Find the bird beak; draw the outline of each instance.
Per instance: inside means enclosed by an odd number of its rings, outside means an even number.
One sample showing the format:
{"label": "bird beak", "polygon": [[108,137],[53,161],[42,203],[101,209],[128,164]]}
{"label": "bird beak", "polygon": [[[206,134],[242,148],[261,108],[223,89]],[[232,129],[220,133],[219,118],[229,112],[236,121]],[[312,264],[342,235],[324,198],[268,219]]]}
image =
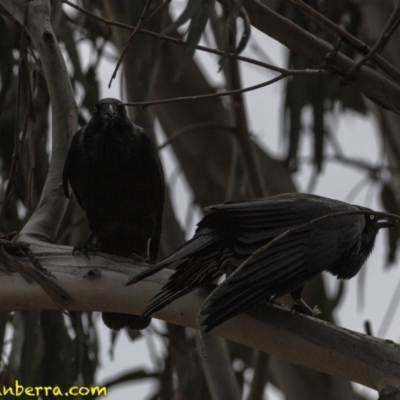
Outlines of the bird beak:
{"label": "bird beak", "polygon": [[105,114],[108,114],[111,118],[115,112],[115,104],[111,103],[109,105],[108,103]]}
{"label": "bird beak", "polygon": [[379,229],[384,228],[394,227],[398,225],[399,220],[397,218],[390,216],[386,216],[388,217],[381,217],[381,218],[377,223],[377,225]]}

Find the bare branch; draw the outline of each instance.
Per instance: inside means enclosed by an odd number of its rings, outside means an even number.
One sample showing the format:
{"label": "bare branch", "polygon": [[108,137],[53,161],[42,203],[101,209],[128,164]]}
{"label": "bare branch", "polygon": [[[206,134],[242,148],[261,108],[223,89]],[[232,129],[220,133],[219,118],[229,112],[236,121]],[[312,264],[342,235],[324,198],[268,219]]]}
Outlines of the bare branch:
{"label": "bare branch", "polygon": [[[251,0],[243,0],[243,4],[249,14],[253,26],[297,52],[303,55],[316,65],[321,65],[330,73],[338,76],[340,80],[352,86],[380,105],[395,112],[400,114],[400,88],[392,82],[370,69],[364,69],[352,79],[346,81],[347,73],[355,64],[352,60],[340,53],[336,55],[335,59],[330,59],[327,64],[327,56],[331,53],[333,46],[311,34],[257,1]],[[63,2],[108,25],[113,25],[132,31],[135,27],[102,18],[74,4],[67,0],[63,0]],[[184,41],[141,29],[141,33],[184,46]],[[232,54],[228,54],[227,56],[275,70],[278,68],[265,63]],[[196,46],[197,49],[220,55],[225,55],[223,51],[210,49],[202,46]],[[223,5],[225,0],[219,0]]]}
{"label": "bare branch", "polygon": [[[214,329],[211,333],[277,356],[285,360],[365,385],[379,391],[390,385],[399,388],[400,364],[400,346],[390,341],[386,341],[348,330],[314,318],[302,315],[274,306],[267,306],[263,304],[246,313],[241,314]],[[166,269],[131,288],[124,286],[129,277],[142,271],[145,267],[135,264],[131,260],[108,256],[94,255],[89,262],[84,256],[71,256],[71,247],[35,243],[30,245],[40,262],[49,271],[56,276],[57,282],[71,297],[69,304],[71,310],[84,311],[107,311],[112,312],[139,313],[143,311],[151,297],[158,293],[173,272]],[[17,274],[1,276],[0,285],[0,312],[20,310],[55,309],[56,307],[47,295],[36,284],[29,284]],[[210,290],[201,290],[189,294],[155,314],[157,318],[182,326],[195,327],[197,312]],[[21,262],[29,264],[28,258],[21,258]]]}
{"label": "bare branch", "polygon": [[[0,249],[0,262],[8,271],[17,272],[26,282],[30,283],[34,282],[38,284],[53,302],[58,309],[62,311],[68,309],[67,303],[69,299],[69,295],[55,283],[54,276],[42,267],[40,263],[32,253],[27,255],[30,262],[28,265],[21,262],[19,258],[9,253],[5,250],[6,246],[4,243]],[[19,242],[15,242],[14,245],[26,246],[26,244]],[[26,254],[28,249],[23,249]],[[12,244],[8,244],[9,247]]]}
{"label": "bare branch", "polygon": [[77,124],[77,109],[66,66],[57,41],[50,23],[50,12],[51,8],[49,0],[40,0],[28,2],[21,0],[0,0],[0,2],[21,25],[23,24],[25,7],[28,7],[26,29],[39,54],[50,96],[52,108],[52,150],[48,176],[37,208],[21,232],[20,237],[34,237],[46,241],[53,242],[65,211],[67,202],[62,190],[62,176],[63,166],[69,145],[69,139],[76,130]]}
{"label": "bare branch", "polygon": [[[245,172],[246,170],[247,179],[250,184],[251,197],[265,197],[267,193],[259,163],[256,153],[251,142],[244,100],[242,93],[237,91],[238,89],[242,88],[242,85],[239,68],[238,61],[233,59],[229,59],[228,68],[226,69],[227,73],[228,87],[231,91],[235,91],[232,95],[231,102],[232,115],[236,129],[236,136],[241,152]],[[236,46],[234,39],[232,38],[233,46]],[[232,47],[232,52],[236,52],[235,47]]]}
{"label": "bare branch", "polygon": [[[361,54],[365,56],[373,50],[363,42],[349,33],[304,2],[301,0],[285,0],[287,2],[317,23],[321,28],[330,33],[341,38],[345,42],[357,50]],[[372,56],[377,65],[390,76],[399,82],[400,82],[400,72],[386,60],[378,54],[373,54]]]}
{"label": "bare branch", "polygon": [[137,25],[127,40],[124,47],[121,52],[120,57],[116,65],[110,80],[109,83],[108,87],[110,88],[113,80],[116,76],[118,70],[123,59],[125,54],[129,47],[133,38],[144,24],[150,19],[148,18],[147,17],[146,21],[144,17],[149,8],[151,0],[146,0],[146,3],[144,7],[139,21]]}
{"label": "bare branch", "polygon": [[[0,215],[0,227],[2,222],[3,218],[12,199],[16,183],[21,157],[23,147],[28,131],[28,129],[31,125],[33,111],[28,68],[28,61],[26,56],[27,52],[27,41],[25,29],[27,14],[27,8],[24,13],[24,20],[21,29],[20,56],[18,66],[18,79],[17,88],[16,109],[14,125],[14,147],[9,178],[6,186],[4,199],[1,204]],[[19,121],[20,117],[21,93],[21,81],[24,74],[28,85],[28,91],[29,95],[28,106],[26,110],[22,132],[20,137]]]}
{"label": "bare branch", "polygon": [[[195,123],[184,127],[173,132],[165,142],[158,146],[158,150],[161,150],[169,145],[177,139],[183,135],[196,133],[199,132],[204,135],[204,128],[213,128],[228,132],[234,134],[235,132],[235,128],[231,126],[223,124],[219,124],[212,122],[198,122],[200,123]],[[211,133],[214,134],[214,132]]]}
{"label": "bare branch", "polygon": [[126,40],[124,48],[122,49],[120,57],[117,63],[114,71],[110,80],[108,87],[111,87],[112,80],[115,78],[120,65],[129,47],[132,42],[132,40],[137,33],[141,31],[141,27],[143,26],[164,9],[172,0],[166,0],[161,3],[146,19],[145,15],[149,8],[151,0],[147,0],[142,12],[140,19],[138,23],[134,28],[131,34],[127,40]]}
{"label": "bare branch", "polygon": [[132,102],[122,103],[126,106],[139,106],[144,108],[150,106],[161,104],[175,103],[176,102],[187,101],[200,100],[205,99],[222,97],[239,94],[245,93],[265,87],[277,82],[290,76],[299,75],[306,75],[313,76],[326,75],[325,71],[315,70],[287,70],[287,71],[276,77],[272,79],[256,85],[251,86],[246,88],[231,90],[230,91],[191,96],[170,98],[170,99],[155,100],[143,102]]}
{"label": "bare branch", "polygon": [[387,308],[380,326],[377,333],[379,337],[384,337],[386,334],[393,320],[394,315],[395,315],[399,305],[399,301],[398,301],[400,293],[400,281],[399,281],[393,293],[388,307]]}
{"label": "bare branch", "polygon": [[[221,56],[223,56],[235,59],[252,64],[274,71],[284,73],[282,72],[286,72],[286,69],[278,67],[277,66],[247,57],[242,56],[231,53],[226,54],[224,51],[216,49],[209,48],[205,46],[197,45],[195,49],[202,51]],[[109,26],[114,26],[131,31],[135,31],[136,27],[122,23],[106,19],[87,10],[77,5],[72,3],[68,0],[62,0],[64,3],[97,20],[100,21]],[[187,44],[184,40],[160,34],[156,32],[150,31],[144,29],[140,29],[139,32],[145,35],[151,36],[157,39],[162,40],[173,43],[179,45],[184,46]],[[171,0],[167,0],[168,3]]]}
{"label": "bare branch", "polygon": [[264,390],[267,382],[268,371],[269,361],[269,356],[263,352],[257,351],[255,355],[255,360],[253,370],[253,374],[250,391],[247,400],[256,400],[263,399]]}
{"label": "bare branch", "polygon": [[200,360],[207,384],[213,400],[224,400],[222,399],[238,400],[242,398],[238,382],[233,369],[232,368],[228,347],[226,341],[213,335],[206,335],[205,334],[201,344],[198,339],[197,344],[199,349],[203,348],[202,344],[204,344],[205,357],[200,354]]}
{"label": "bare branch", "polygon": [[400,23],[400,1],[398,1],[396,6],[393,12],[376,43],[369,53],[358,62],[348,73],[350,75],[358,71],[361,67],[363,65],[375,56],[378,52],[382,51],[389,41],[391,37],[399,25]]}
{"label": "bare branch", "polygon": [[[339,52],[334,58],[326,58],[334,50],[332,45],[310,33],[289,20],[281,16],[269,8],[254,0],[243,0],[243,5],[247,11],[254,27],[310,60],[315,65],[322,66],[328,71],[338,77],[341,82],[349,85],[361,92],[370,99],[381,106],[400,114],[400,87],[378,73],[369,68],[364,68],[350,79],[346,80],[347,73],[355,64],[352,60]],[[223,4],[224,0],[217,0]]]}

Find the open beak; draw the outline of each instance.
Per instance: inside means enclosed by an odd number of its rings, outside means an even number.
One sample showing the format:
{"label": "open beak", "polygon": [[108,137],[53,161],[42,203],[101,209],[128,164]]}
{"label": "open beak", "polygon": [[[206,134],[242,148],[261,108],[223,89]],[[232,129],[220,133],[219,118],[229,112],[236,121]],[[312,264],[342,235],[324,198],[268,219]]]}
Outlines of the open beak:
{"label": "open beak", "polygon": [[388,217],[381,216],[383,217],[380,217],[377,223],[377,225],[379,229],[384,228],[388,228],[397,226],[399,222],[399,219],[391,216],[386,216]]}

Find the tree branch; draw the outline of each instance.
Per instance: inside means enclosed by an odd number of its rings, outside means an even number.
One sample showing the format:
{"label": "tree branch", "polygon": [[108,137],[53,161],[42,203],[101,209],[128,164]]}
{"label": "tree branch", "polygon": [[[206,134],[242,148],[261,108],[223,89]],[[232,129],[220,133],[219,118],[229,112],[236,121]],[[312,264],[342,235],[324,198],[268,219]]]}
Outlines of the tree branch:
{"label": "tree branch", "polygon": [[[278,72],[285,72],[285,69],[277,66],[254,59],[231,53],[227,53],[221,50],[210,48],[205,46],[197,45],[195,49],[217,55],[231,58],[246,62],[255,65]],[[108,26],[115,26],[126,30],[135,31],[137,26],[122,23],[101,17],[67,0],[62,0],[62,2],[97,20],[102,22]],[[140,28],[138,32],[144,35],[150,36],[160,40],[183,46],[187,44],[184,40],[144,29]],[[165,0],[168,2],[171,0]]]}
{"label": "tree branch", "polygon": [[383,71],[397,81],[400,82],[400,72],[385,59],[378,54],[375,53],[371,54],[372,49],[363,42],[346,31],[329,19],[327,18],[302,0],[284,0],[318,24],[322,29],[336,37],[340,37],[340,39],[347,43],[359,52],[363,56],[371,55],[375,62]]}
{"label": "tree branch", "polygon": [[352,69],[349,74],[356,72],[368,61],[384,49],[400,23],[400,1],[398,1],[396,6],[383,31],[381,35],[374,46],[365,57],[364,57],[359,61],[357,63]]}
{"label": "tree branch", "polygon": [[222,399],[238,400],[242,398],[237,379],[231,365],[231,361],[228,347],[226,341],[213,335],[204,335],[203,344],[197,339],[197,347],[204,350],[206,354],[206,357],[202,356],[200,360],[210,393],[212,400],[224,400]]}
{"label": "tree branch", "polygon": [[[389,386],[400,388],[400,345],[388,340],[383,340],[348,330],[314,318],[294,313],[282,308],[261,304],[247,313],[243,313],[214,329],[211,333],[254,348],[276,356],[290,362],[356,382],[380,391]],[[135,265],[132,260],[99,254],[88,260],[83,256],[71,256],[71,248],[36,242],[31,246],[42,265],[57,277],[57,283],[71,296],[70,310],[139,313],[143,311],[151,297],[158,293],[173,272],[169,270],[164,270],[137,285],[129,287],[124,286],[129,277],[142,271],[145,266]],[[17,274],[5,275],[0,278],[0,312],[20,310],[55,309],[54,303],[37,285],[28,283]],[[178,300],[154,315],[168,322],[187,327],[195,327],[197,312],[210,290],[195,291]],[[22,262],[28,263],[28,259],[20,257]],[[4,265],[0,259],[0,268]]]}
{"label": "tree branch", "polygon": [[[162,104],[166,104],[184,101],[196,101],[206,99],[222,97],[240,94],[259,89],[268,86],[281,80],[289,76],[293,75],[297,75],[296,71],[292,71],[288,70],[288,73],[284,73],[274,78],[264,82],[246,88],[230,90],[225,92],[220,92],[205,94],[165,99],[140,102],[127,102],[122,105],[129,106],[139,106],[144,108],[150,106]],[[318,73],[315,75],[320,75],[319,71],[315,71]],[[300,72],[303,74],[303,71]]]}
{"label": "tree branch", "polygon": [[[333,46],[327,42],[318,38],[292,22],[288,19],[281,16],[258,1],[254,0],[243,0],[243,5],[246,9],[250,17],[253,26],[284,45],[302,55],[317,66],[321,66],[338,78],[341,83],[346,83],[361,92],[367,97],[381,106],[400,114],[400,87],[378,73],[369,68],[364,68],[352,77],[348,77],[347,73],[356,63],[340,52],[332,57]],[[221,3],[224,4],[224,0],[217,0]]]}
{"label": "tree branch", "polygon": [[22,241],[30,237],[50,242],[54,241],[57,232],[67,205],[67,201],[62,190],[62,172],[65,159],[69,146],[69,139],[76,130],[77,126],[77,109],[66,66],[57,41],[50,23],[50,13],[51,9],[49,0],[39,0],[27,2],[22,0],[0,0],[0,2],[21,25],[23,25],[25,12],[25,7],[28,7],[26,29],[39,54],[41,63],[47,84],[52,106],[52,142],[51,157],[47,179],[38,205],[32,216],[22,230],[19,237]]}

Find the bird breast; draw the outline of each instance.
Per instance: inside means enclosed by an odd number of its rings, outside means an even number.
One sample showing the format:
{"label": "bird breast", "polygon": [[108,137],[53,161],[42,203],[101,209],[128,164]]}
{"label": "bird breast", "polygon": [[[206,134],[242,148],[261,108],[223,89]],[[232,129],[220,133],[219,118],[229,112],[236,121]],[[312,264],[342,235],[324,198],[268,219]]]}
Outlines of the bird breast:
{"label": "bird breast", "polygon": [[119,134],[121,133],[111,134],[103,132],[85,139],[84,145],[85,149],[84,154],[88,157],[88,161],[93,164],[109,169],[121,168],[123,166],[129,161],[132,149],[132,141],[129,135]]}

